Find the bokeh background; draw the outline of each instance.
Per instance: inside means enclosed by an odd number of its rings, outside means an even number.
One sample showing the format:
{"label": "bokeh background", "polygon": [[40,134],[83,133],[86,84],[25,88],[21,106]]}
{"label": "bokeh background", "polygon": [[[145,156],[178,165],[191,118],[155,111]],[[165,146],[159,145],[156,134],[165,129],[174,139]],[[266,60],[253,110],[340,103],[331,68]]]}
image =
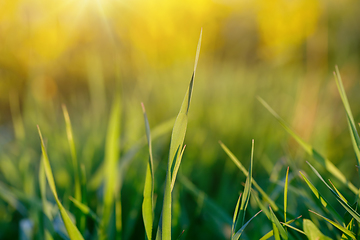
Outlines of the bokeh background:
{"label": "bokeh background", "polygon": [[[223,141],[247,167],[250,156],[251,139],[255,139],[254,178],[271,192],[291,161],[299,168],[306,168],[305,160],[309,158],[255,98],[261,96],[281,115],[298,134],[330,159],[355,182],[359,181],[344,111],[332,74],[336,63],[339,67],[356,122],[360,116],[359,76],[360,72],[360,6],[357,1],[293,0],[200,0],[196,1],[98,0],[1,0],[0,8],[0,184],[30,196],[39,196],[37,177],[40,158],[40,144],[36,130],[38,123],[47,139],[49,153],[58,189],[66,206],[73,207],[67,199],[72,190],[71,162],[61,108],[63,102],[68,108],[73,125],[78,156],[85,165],[89,182],[93,179],[102,163],[109,110],[115,94],[120,93],[122,103],[121,140],[121,162],[145,132],[140,102],[145,104],[151,128],[155,128],[176,116],[192,73],[198,37],[202,27],[203,36],[186,140],[187,146],[180,171],[230,216],[245,178],[220,148],[218,140]],[[184,237],[188,239],[221,239],[227,237],[226,229],[204,209],[198,199],[187,193],[179,182],[179,199],[175,206],[174,232],[180,234],[181,229],[186,229]],[[144,234],[141,217],[141,202],[147,156],[146,146],[137,151],[124,172],[123,199],[124,239],[137,239]],[[24,217],[6,201],[0,200],[0,238],[16,237]],[[156,190],[161,197],[171,129],[170,124],[167,130],[153,141],[157,180]],[[89,206],[93,209],[97,208],[100,183],[89,183]],[[288,209],[295,215],[301,210],[295,204]],[[257,234],[266,233],[270,226]],[[94,231],[89,227],[88,237]]]}

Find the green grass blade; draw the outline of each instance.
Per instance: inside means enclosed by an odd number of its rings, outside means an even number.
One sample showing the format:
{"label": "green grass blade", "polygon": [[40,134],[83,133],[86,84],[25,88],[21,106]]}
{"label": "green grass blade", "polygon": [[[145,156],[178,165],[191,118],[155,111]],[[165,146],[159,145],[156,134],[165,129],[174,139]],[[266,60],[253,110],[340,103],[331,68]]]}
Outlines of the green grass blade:
{"label": "green grass blade", "polygon": [[272,207],[269,207],[270,211],[270,215],[271,217],[270,219],[273,224],[274,227],[275,225],[275,229],[273,226],[274,234],[275,238],[277,238],[276,236],[276,232],[277,230],[279,234],[280,234],[283,239],[287,240],[288,238],[288,236],[285,230],[281,224],[280,223],[276,216],[271,208]]}
{"label": "green grass blade", "polygon": [[[227,146],[220,141],[219,142],[219,143],[222,148],[225,152],[239,169],[241,170],[246,177],[248,177],[248,172],[245,168],[232,152],[226,147]],[[257,183],[254,179],[252,179],[252,183],[254,186],[260,193],[263,197],[270,205],[273,209],[274,211],[278,211],[279,208],[278,207],[275,203],[265,192]]]}
{"label": "green grass blade", "polygon": [[233,237],[235,233],[235,230],[237,219],[239,207],[240,202],[242,193],[241,192],[237,201],[233,216],[232,228],[231,233],[231,237]]}
{"label": "green grass blade", "polygon": [[347,97],[342,81],[338,66],[336,66],[335,69],[334,75],[337,86],[346,112],[347,120],[351,137],[354,150],[357,160],[357,164],[360,165],[360,138],[356,128],[356,126],[349,103]]}
{"label": "green grass blade", "polygon": [[96,213],[91,210],[88,206],[80,202],[74,198],[70,196],[69,198],[80,211],[86,215],[88,215],[89,216],[99,224],[100,223],[100,219],[96,214]]}
{"label": "green grass blade", "polygon": [[322,218],[328,222],[332,225],[337,228],[341,231],[349,236],[353,239],[356,239],[355,234],[350,231],[346,228],[335,222],[317,213],[311,210],[308,210],[312,213],[313,213]]}
{"label": "green grass blade", "polygon": [[332,180],[328,179],[331,185],[334,189],[335,191],[342,200],[348,204],[349,204],[347,200],[345,198],[339,191],[331,181]]}
{"label": "green grass blade", "polygon": [[[102,230],[102,237],[104,237],[110,224],[110,220],[115,202],[117,186],[116,185],[116,179],[118,174],[117,169],[117,165],[119,157],[120,152],[119,148],[120,128],[121,105],[119,96],[116,96],[111,111],[107,131],[105,150],[104,170],[103,174],[104,178],[104,191],[103,208],[101,224]],[[119,229],[116,230],[119,231]]]}
{"label": "green grass blade", "polygon": [[173,190],[175,183],[179,168],[181,163],[182,157],[186,147],[186,145],[184,145],[182,150],[179,155],[175,163],[174,169],[173,170],[171,186],[171,191]]}
{"label": "green grass blade", "polygon": [[192,93],[193,87],[197,64],[199,56],[201,43],[202,31],[201,31],[196,54],[194,69],[190,83],[182,104],[178,115],[175,121],[171,137],[168,164],[165,186],[163,206],[162,214],[161,231],[162,240],[171,240],[171,204],[172,200],[171,193],[172,192],[171,188],[173,163],[178,157],[179,152],[182,148],[185,136],[187,126],[188,118],[188,114]]}
{"label": "green grass blade", "polygon": [[305,232],[304,232],[301,230],[290,225],[286,223],[282,223],[281,221],[281,224],[298,232],[304,235],[306,235]]}
{"label": "green grass blade", "polygon": [[287,169],[285,182],[284,191],[284,222],[286,222],[287,206],[287,201],[288,185],[288,180],[289,170],[289,166]]}
{"label": "green grass blade", "polygon": [[60,211],[60,213],[67,231],[69,236],[71,240],[74,240],[83,239],[82,235],[73,223],[67,213],[65,209],[62,205],[58,198],[55,183],[52,172],[49,159],[47,153],[42,136],[39,126],[38,127],[37,125],[39,134],[41,141],[41,146],[43,157],[43,162],[46,175],[50,188],[54,196]]}
{"label": "green grass blade", "polygon": [[232,238],[232,240],[238,240],[242,234],[244,230],[247,226],[256,216],[262,212],[262,210],[261,210],[258,212],[248,221],[240,228]]}
{"label": "green grass blade", "polygon": [[314,186],[305,176],[302,172],[299,172],[309,187],[316,197],[320,202],[322,206],[330,211],[332,215],[336,218],[339,223],[343,222],[343,219],[337,212],[328,202],[326,199],[324,199],[317,189]]}
{"label": "green grass blade", "polygon": [[[75,199],[80,202],[82,202],[82,193],[81,189],[80,172],[79,162],[78,162],[74,140],[72,127],[68,111],[65,105],[63,103],[62,108],[65,121],[67,137],[69,145],[71,155],[73,170],[74,177]],[[80,212],[76,212],[76,220],[77,226],[81,232],[84,232],[86,226],[86,220],[84,215]]]}
{"label": "green grass blade", "polygon": [[318,172],[309,162],[307,162],[308,164],[314,172],[319,178],[328,188],[333,194],[336,198],[339,203],[343,206],[348,213],[352,215],[360,224],[360,215],[346,202],[329,186]]}
{"label": "green grass blade", "polygon": [[251,189],[252,177],[253,162],[254,148],[254,140],[252,140],[251,156],[250,160],[250,164],[248,172],[249,173],[246,180],[245,185],[244,192],[243,192],[241,201],[239,214],[238,218],[239,226],[242,227],[244,223],[245,219],[245,215],[246,211],[250,198]]}
{"label": "green grass blade", "polygon": [[311,220],[305,219],[303,221],[303,225],[304,231],[309,240],[330,240],[332,239],[328,237],[323,234],[316,226]]}
{"label": "green grass blade", "polygon": [[273,115],[282,126],[298,143],[303,149],[328,171],[341,182],[348,187],[351,191],[357,195],[359,194],[359,190],[348,180],[346,178],[344,174],[329,160],[325,158],[309,144],[307,143],[302,139],[294,132],[292,130],[280,116],[265,102],[262,98],[258,97],[259,102]]}
{"label": "green grass blade", "polygon": [[143,196],[142,211],[145,230],[147,237],[147,239],[151,240],[152,238],[153,220],[154,219],[153,212],[153,204],[154,184],[153,159],[152,153],[151,138],[150,128],[149,124],[144,105],[142,102],[142,106],[145,124],[146,133],[148,145],[149,153],[149,158],[147,166],[145,181]]}
{"label": "green grass blade", "polygon": [[66,107],[63,103],[62,108],[65,121],[67,137],[70,149],[73,167],[74,174],[74,178],[75,182],[74,181],[75,193],[75,199],[79,201],[81,201],[81,187],[79,173],[80,170],[77,157],[75,145],[73,135],[72,127],[69,115]]}

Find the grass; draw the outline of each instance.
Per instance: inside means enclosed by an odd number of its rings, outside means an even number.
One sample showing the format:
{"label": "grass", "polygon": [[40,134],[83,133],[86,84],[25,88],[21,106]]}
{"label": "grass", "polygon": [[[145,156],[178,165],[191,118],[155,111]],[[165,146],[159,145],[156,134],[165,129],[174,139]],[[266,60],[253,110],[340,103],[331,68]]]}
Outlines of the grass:
{"label": "grass", "polygon": [[[280,160],[275,163],[266,154],[266,148],[258,147],[258,142],[267,141],[262,139],[252,140],[251,150],[246,143],[242,152],[230,142],[229,147],[222,142],[214,147],[208,148],[200,130],[202,126],[192,119],[190,108],[202,37],[201,32],[197,48],[193,72],[177,117],[152,127],[153,111],[146,111],[142,102],[143,119],[139,120],[130,113],[135,110],[124,107],[126,100],[116,91],[110,109],[97,109],[108,102],[103,99],[92,107],[84,118],[68,111],[66,106],[62,104],[62,121],[58,128],[43,121],[38,127],[39,140],[33,141],[31,131],[25,131],[28,126],[19,109],[16,95],[11,95],[11,110],[14,121],[15,143],[0,155],[1,176],[0,183],[0,239],[8,239],[24,236],[28,239],[153,239],[161,240],[180,239],[305,239],[359,239],[360,215],[357,208],[359,193],[357,182],[358,177],[350,176],[347,169],[332,161],[323,155],[294,131],[264,99],[258,97],[259,102],[264,106],[262,110],[271,114],[300,147],[298,151],[308,154],[296,161]],[[337,66],[333,75],[345,110],[344,116],[349,127],[350,139],[356,160],[352,165],[360,165],[360,141],[354,116]],[[218,161],[209,163],[217,167],[211,168],[197,157],[213,155]],[[219,115],[215,111],[202,120],[211,121]],[[138,133],[133,139],[125,134],[130,130]],[[136,127],[128,128],[128,117]],[[274,125],[273,131],[282,131]],[[263,172],[272,172],[271,178]],[[92,97],[95,102],[97,94],[93,93]],[[323,176],[332,179],[327,182]]]}

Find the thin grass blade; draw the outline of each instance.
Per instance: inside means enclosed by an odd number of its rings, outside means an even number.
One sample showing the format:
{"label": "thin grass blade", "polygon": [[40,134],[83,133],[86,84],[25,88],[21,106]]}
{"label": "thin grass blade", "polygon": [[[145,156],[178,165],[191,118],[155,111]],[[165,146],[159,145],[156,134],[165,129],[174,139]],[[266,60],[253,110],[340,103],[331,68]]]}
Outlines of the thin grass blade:
{"label": "thin grass blade", "polygon": [[286,222],[287,206],[287,201],[288,185],[288,180],[289,170],[289,166],[287,169],[285,181],[284,192],[284,222]]}
{"label": "thin grass blade", "polygon": [[75,145],[74,140],[72,127],[69,115],[66,107],[63,103],[62,108],[65,121],[67,137],[70,149],[73,167],[74,174],[74,178],[75,182],[74,181],[75,193],[75,199],[79,201],[81,201],[81,187],[79,173],[80,170],[77,157]]}
{"label": "thin grass blade", "polygon": [[171,205],[172,199],[171,192],[172,192],[171,188],[173,163],[177,159],[180,152],[182,148],[185,136],[187,125],[188,119],[188,115],[192,93],[195,76],[200,50],[202,33],[201,30],[200,37],[198,43],[195,61],[193,74],[187,91],[185,96],[179,113],[175,121],[173,129],[171,138],[169,155],[165,186],[163,206],[162,213],[161,232],[162,240],[171,240]]}
{"label": "thin grass blade", "polygon": [[148,145],[149,154],[149,158],[147,166],[145,181],[143,196],[142,210],[143,218],[147,239],[151,240],[152,238],[153,222],[154,217],[153,214],[153,203],[154,185],[153,180],[154,182],[153,161],[152,151],[151,138],[150,128],[149,124],[144,105],[142,102],[142,106],[145,124],[146,133]]}
{"label": "thin grass blade", "polygon": [[71,240],[76,240],[83,239],[82,235],[73,223],[67,213],[65,209],[62,205],[58,198],[54,179],[46,149],[44,143],[42,135],[39,126],[37,126],[39,135],[41,140],[41,147],[43,156],[42,158],[46,175],[50,188],[53,194],[59,208],[61,216],[69,236]]}
{"label": "thin grass blade", "polygon": [[231,233],[231,237],[233,237],[235,233],[235,229],[238,215],[239,206],[242,194],[241,192],[237,201],[233,216],[232,228]]}
{"label": "thin grass blade", "polygon": [[251,189],[252,177],[253,162],[254,148],[254,140],[252,140],[251,156],[250,161],[250,165],[249,167],[247,179],[246,179],[244,191],[242,195],[239,213],[238,219],[239,225],[241,228],[243,226],[245,219],[245,215],[246,211],[250,198]]}
{"label": "thin grass blade", "polygon": [[[247,178],[249,174],[248,172],[235,155],[227,148],[225,144],[220,141],[219,142],[219,143],[222,148],[225,152],[235,164],[243,173]],[[265,192],[257,183],[254,179],[252,179],[252,183],[254,186],[260,193],[267,202],[268,202],[275,212],[278,211],[279,208],[278,207],[275,203]]]}
{"label": "thin grass blade", "polygon": [[356,128],[356,126],[350,106],[347,97],[342,81],[338,66],[336,66],[335,69],[334,75],[337,86],[346,112],[347,120],[351,137],[354,150],[357,160],[357,164],[360,165],[360,138]]}

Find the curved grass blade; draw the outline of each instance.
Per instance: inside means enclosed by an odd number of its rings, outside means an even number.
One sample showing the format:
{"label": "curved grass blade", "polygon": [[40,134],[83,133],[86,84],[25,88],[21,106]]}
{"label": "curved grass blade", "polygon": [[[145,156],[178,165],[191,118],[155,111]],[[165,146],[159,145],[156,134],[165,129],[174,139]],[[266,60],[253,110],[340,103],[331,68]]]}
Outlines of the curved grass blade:
{"label": "curved grass blade", "polygon": [[353,232],[352,232],[346,228],[335,222],[315,212],[311,210],[308,210],[312,213],[313,213],[322,218],[331,224],[335,227],[339,229],[341,231],[346,234],[353,239],[357,239],[356,238]]}
{"label": "curved grass blade", "polygon": [[80,202],[74,198],[70,196],[69,198],[80,211],[86,215],[90,216],[96,223],[100,224],[100,219],[96,214],[96,213],[91,210],[88,206]]}
{"label": "curved grass blade", "polygon": [[252,140],[251,156],[249,169],[248,171],[249,173],[246,180],[245,185],[244,191],[242,195],[241,201],[239,214],[238,218],[239,226],[242,227],[244,223],[245,219],[245,215],[247,206],[250,199],[251,188],[252,178],[253,161],[254,149],[254,140]]}
{"label": "curved grass blade", "polygon": [[57,191],[56,193],[56,188],[53,175],[51,168],[50,163],[44,143],[41,132],[39,126],[37,126],[39,135],[41,140],[41,147],[43,156],[42,158],[46,175],[50,188],[53,194],[59,208],[61,216],[69,236],[71,240],[74,240],[83,239],[82,235],[73,223],[67,213],[65,209],[62,205],[58,198]]}
{"label": "curved grass blade", "polygon": [[309,187],[316,197],[320,202],[322,206],[330,211],[332,215],[336,218],[339,223],[343,222],[343,219],[332,206],[332,205],[329,204],[326,199],[324,199],[317,189],[314,186],[305,176],[302,172],[299,172]]}
{"label": "curved grass blade", "polygon": [[282,126],[298,143],[303,149],[328,171],[341,182],[349,188],[354,194],[359,195],[359,189],[352,184],[349,180],[347,180],[344,174],[329,160],[324,157],[309,144],[307,143],[302,139],[294,132],[292,130],[286,123],[261,97],[258,97],[258,101],[273,115]]}
{"label": "curved grass blade", "polygon": [[[104,178],[104,191],[103,208],[101,224],[101,237],[105,236],[110,224],[110,220],[113,210],[116,199],[119,201],[117,191],[117,174],[118,176],[117,165],[118,161],[120,152],[119,146],[120,130],[120,124],[121,108],[120,97],[121,96],[117,95],[114,100],[110,115],[107,131],[105,150],[104,170],[103,174]],[[117,233],[122,230],[118,228],[121,227],[121,220],[115,212],[116,220],[116,231]],[[118,203],[116,207],[119,208]]]}
{"label": "curved grass blade", "polygon": [[314,172],[319,178],[328,188],[333,194],[336,198],[339,203],[344,207],[346,211],[350,214],[360,223],[360,217],[359,213],[358,213],[346,202],[329,186],[318,172],[309,162],[307,162],[308,164]]}
{"label": "curved grass blade", "polygon": [[273,227],[275,239],[277,238],[276,230],[277,232],[278,230],[278,234],[280,234],[283,239],[287,240],[288,238],[288,236],[285,230],[280,223],[276,216],[271,208],[272,207],[269,207],[270,211],[270,215],[271,217],[270,219],[273,224]]}
{"label": "curved grass blade", "polygon": [[[248,172],[245,168],[232,152],[226,147],[227,146],[220,141],[219,142],[219,143],[222,148],[225,152],[235,164],[243,173],[247,178],[249,174]],[[260,193],[263,197],[270,205],[273,209],[274,211],[278,211],[279,208],[278,207],[275,203],[265,192],[257,183],[254,179],[252,179],[252,183],[254,186]]]}
{"label": "curved grass blade", "polygon": [[262,210],[261,210],[258,212],[248,221],[240,228],[232,238],[232,240],[238,240],[242,234],[247,225],[252,221],[250,220],[253,220],[256,216],[262,212]]}
{"label": "curved grass blade", "polygon": [[[82,202],[82,193],[81,189],[80,172],[79,162],[78,162],[74,140],[72,127],[69,115],[66,107],[63,103],[62,108],[65,121],[67,137],[70,149],[72,161],[74,177],[75,198],[78,202]],[[85,216],[79,212],[76,212],[76,218],[77,226],[81,232],[84,232],[86,225],[85,227],[86,221]]]}
{"label": "curved grass blade", "polygon": [[151,137],[150,128],[149,124],[144,105],[141,103],[143,111],[147,139],[149,152],[149,158],[147,166],[145,181],[143,196],[142,211],[145,230],[147,237],[147,239],[151,240],[152,238],[153,220],[154,219],[153,212],[153,204],[154,184],[153,159],[152,152]]}
{"label": "curved grass blade", "polygon": [[342,81],[338,66],[336,66],[335,69],[334,75],[337,86],[346,112],[347,120],[351,137],[352,143],[356,157],[357,161],[357,164],[360,165],[360,138],[356,128],[356,126],[348,100],[346,94]]}
{"label": "curved grass blade", "polygon": [[186,145],[184,145],[182,150],[179,155],[177,161],[176,159],[175,165],[173,170],[171,186],[171,190],[173,190],[175,183],[178,171],[181,163],[182,157],[186,147]]}
{"label": "curved grass blade", "polygon": [[306,235],[305,232],[301,231],[301,230],[290,225],[286,223],[282,223],[281,221],[281,224],[298,232],[304,235]]}
{"label": "curved grass blade", "polygon": [[330,240],[332,239],[328,237],[323,234],[316,226],[311,220],[305,219],[303,221],[303,225],[304,231],[309,240]]}
{"label": "curved grass blade", "polygon": [[196,55],[194,69],[190,83],[178,115],[175,121],[173,129],[170,143],[170,147],[167,172],[166,177],[164,196],[161,227],[161,232],[162,240],[171,240],[171,204],[172,200],[171,193],[172,192],[171,188],[173,163],[178,159],[178,155],[182,148],[185,136],[187,126],[188,118],[188,114],[192,93],[196,70],[200,51],[202,33],[202,29],[200,35]]}
{"label": "curved grass blade", "polygon": [[238,215],[239,206],[241,198],[242,193],[241,192],[237,201],[233,216],[232,228],[231,232],[231,236],[233,237],[235,233],[235,229]]}
{"label": "curved grass blade", "polygon": [[72,127],[69,115],[66,107],[63,103],[62,108],[65,121],[67,137],[70,149],[73,167],[75,184],[74,182],[75,190],[75,199],[81,202],[81,187],[79,173],[79,166],[76,151],[73,135]]}
{"label": "curved grass blade", "polygon": [[287,201],[288,185],[288,180],[289,170],[289,166],[287,169],[285,182],[284,191],[284,222],[286,222],[287,206]]}

